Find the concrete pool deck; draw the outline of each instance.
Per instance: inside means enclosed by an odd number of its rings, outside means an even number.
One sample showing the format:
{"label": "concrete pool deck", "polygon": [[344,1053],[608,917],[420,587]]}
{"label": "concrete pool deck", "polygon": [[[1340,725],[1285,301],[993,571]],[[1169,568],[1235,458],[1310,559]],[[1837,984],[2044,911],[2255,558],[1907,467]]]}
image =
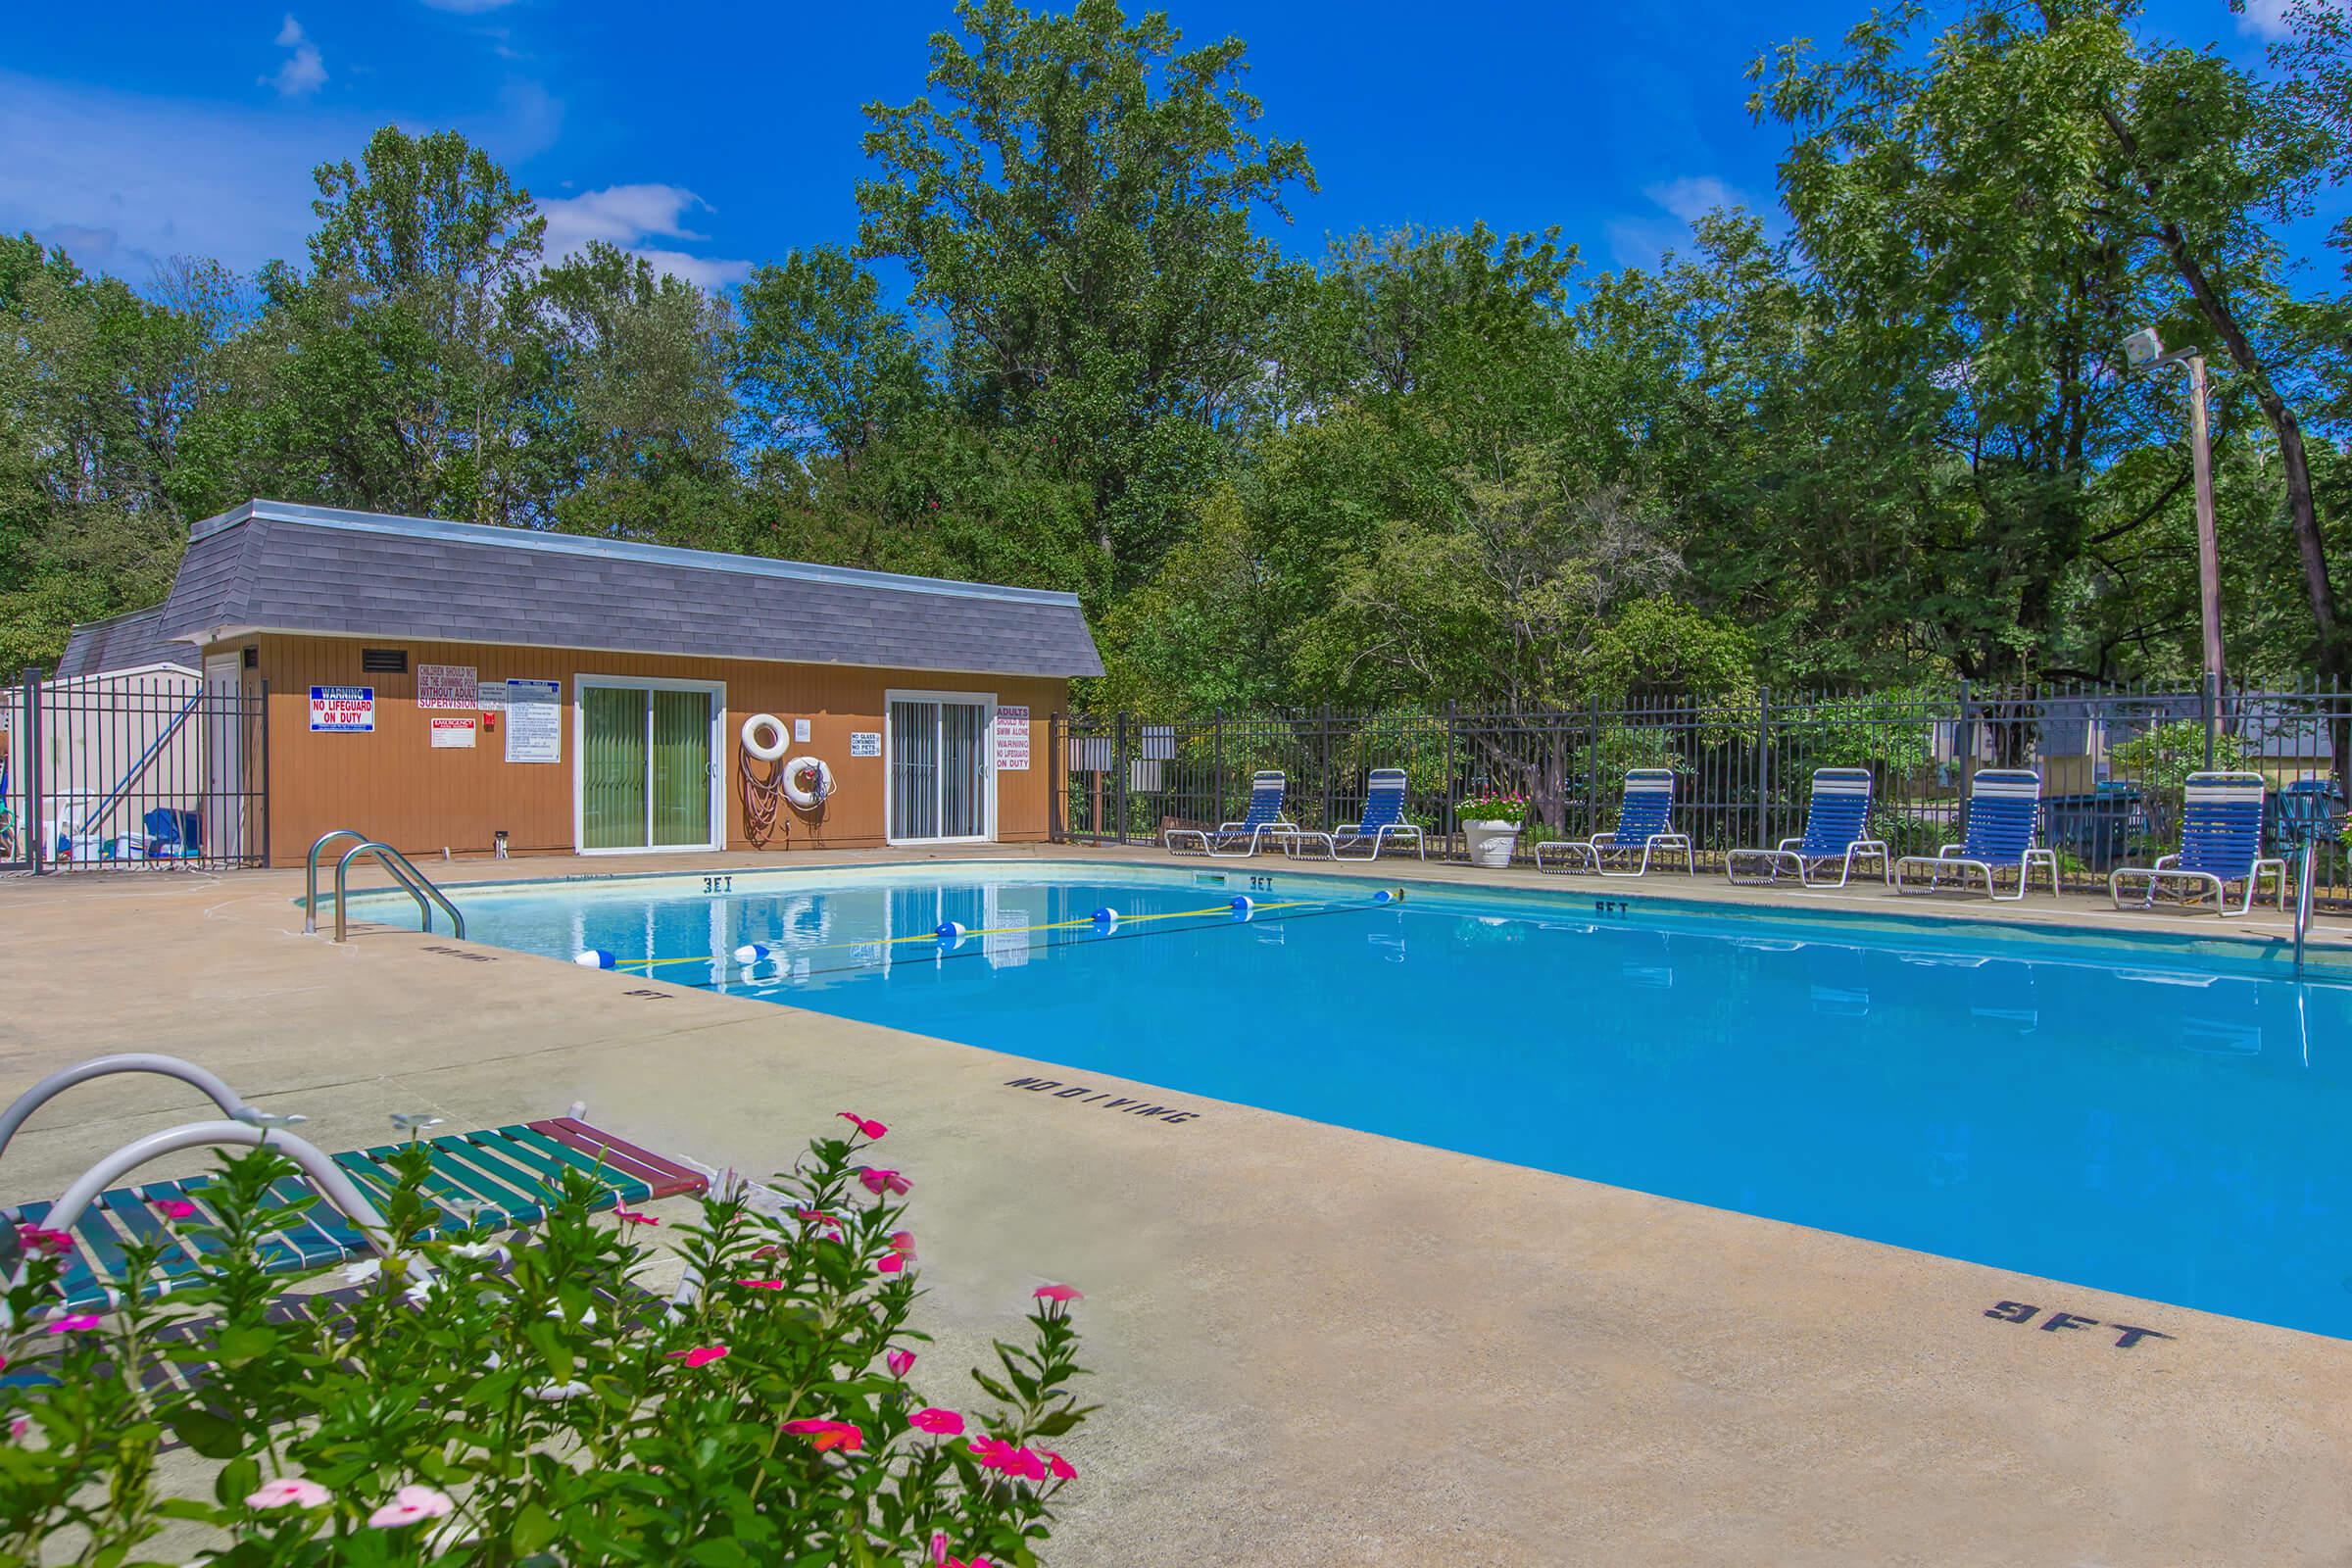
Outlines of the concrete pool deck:
{"label": "concrete pool deck", "polygon": [[[1069,1074],[989,1051],[418,934],[366,926],[344,947],[300,935],[300,869],[211,877],[172,872],[0,881],[0,1092],[106,1050],[164,1050],[205,1063],[263,1105],[304,1111],[326,1148],[379,1142],[390,1110],[431,1109],[459,1125],[493,1125],[586,1101],[594,1119],[656,1150],[765,1172],[847,1105],[889,1122],[892,1162],[910,1171],[932,1346],[913,1380],[930,1397],[961,1403],[969,1366],[1046,1278],[1077,1283],[1099,1413],[1069,1449],[1083,1471],[1048,1555],[1055,1563],[2333,1563],[2352,1561],[2352,1344],[2091,1291],[1091,1075],[1091,1087],[1200,1111],[1186,1124],[1116,1115],[1005,1086],[1014,1077]],[[125,1078],[76,1090],[19,1135],[0,1194],[47,1197],[98,1155],[197,1109],[176,1087]],[[1600,883],[1397,861],[1351,874],[1919,912],[1926,900],[1729,890],[1720,877]],[[906,853],[465,861],[426,868],[444,881],[915,861]],[[2116,916],[2085,901],[2034,900],[2027,917],[2129,929],[2224,930],[2214,917]],[[1154,853],[1044,847],[979,856],[1164,864]],[[2273,943],[2284,928],[2276,912],[2226,926]],[[2039,1309],[2025,1325],[1986,1314],[2008,1300]],[[2125,1325],[2172,1336],[2120,1347]],[[2047,1328],[2059,1311],[2098,1326]],[[2352,949],[2330,920],[2318,940]]]}

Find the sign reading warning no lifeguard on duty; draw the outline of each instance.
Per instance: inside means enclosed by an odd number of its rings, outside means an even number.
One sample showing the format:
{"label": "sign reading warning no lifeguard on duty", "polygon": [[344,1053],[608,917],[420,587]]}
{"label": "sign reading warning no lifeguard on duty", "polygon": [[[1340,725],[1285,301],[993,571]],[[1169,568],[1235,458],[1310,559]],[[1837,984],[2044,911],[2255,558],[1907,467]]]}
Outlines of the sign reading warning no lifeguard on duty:
{"label": "sign reading warning no lifeguard on duty", "polygon": [[310,689],[310,730],[318,732],[370,733],[375,727],[375,703],[373,687],[313,685]]}

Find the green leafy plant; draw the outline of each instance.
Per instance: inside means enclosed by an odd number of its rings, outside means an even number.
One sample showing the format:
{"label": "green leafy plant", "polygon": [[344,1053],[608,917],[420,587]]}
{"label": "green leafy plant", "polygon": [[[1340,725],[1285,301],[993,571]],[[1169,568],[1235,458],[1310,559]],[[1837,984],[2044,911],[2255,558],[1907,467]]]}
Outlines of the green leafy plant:
{"label": "green leafy plant", "polygon": [[[665,1299],[638,1283],[657,1255],[640,1242],[663,1221],[647,1213],[591,1211],[600,1187],[570,1172],[536,1232],[506,1244],[445,1227],[426,1149],[413,1144],[392,1157],[388,1254],[344,1270],[351,1288],[291,1310],[318,1275],[272,1272],[268,1257],[311,1200],[281,1204],[270,1190],[292,1167],[266,1150],[224,1158],[207,1193],[211,1221],[172,1214],[198,1261],[160,1295],[162,1243],[131,1250],[118,1313],[60,1316],[52,1309],[60,1268],[48,1232],[24,1230],[31,1260],[9,1295],[0,1345],[21,1378],[0,1390],[0,1561],[126,1562],[167,1530],[173,1554],[231,1564],[587,1563],[1034,1565],[1073,1465],[1054,1449],[1090,1412],[1070,1394],[1079,1344],[1068,1286],[1037,1290],[1024,1343],[997,1343],[995,1367],[972,1372],[985,1408],[934,1404],[914,1387],[916,1273],[902,1173],[863,1162],[881,1124],[855,1117],[852,1137],[821,1139],[768,1190],[729,1182],[678,1233],[692,1288]],[[200,1455],[205,1492],[165,1489],[154,1456],[167,1435]],[[172,1366],[194,1375],[185,1389],[152,1375]]]}

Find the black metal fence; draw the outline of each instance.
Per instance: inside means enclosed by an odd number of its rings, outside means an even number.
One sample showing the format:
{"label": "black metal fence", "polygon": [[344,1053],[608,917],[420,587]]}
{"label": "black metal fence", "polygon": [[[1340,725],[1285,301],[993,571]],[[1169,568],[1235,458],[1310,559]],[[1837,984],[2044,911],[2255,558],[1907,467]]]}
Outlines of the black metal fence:
{"label": "black metal fence", "polygon": [[6,736],[0,779],[0,868],[45,873],[175,868],[220,869],[267,865],[269,837],[267,688],[247,692],[237,682],[209,682],[190,670],[159,670],[47,680],[28,670],[20,686],[0,693],[0,726]]}
{"label": "black metal fence", "polygon": [[[2274,843],[2291,837],[2286,796],[2309,791],[2340,808],[2339,756],[2352,732],[2352,694],[2334,687],[2270,691],[2124,690],[2092,687],[1997,690],[1959,684],[1875,692],[1761,692],[1740,703],[1650,696],[1545,712],[1291,712],[1178,718],[1087,712],[1055,717],[1069,771],[1055,837],[1071,842],[1155,843],[1166,827],[1210,825],[1242,816],[1253,771],[1278,768],[1289,777],[1288,815],[1304,828],[1328,828],[1359,816],[1373,767],[1402,767],[1408,778],[1408,813],[1431,834],[1431,855],[1460,856],[1459,802],[1480,793],[1522,796],[1528,818],[1515,850],[1520,864],[1546,839],[1582,837],[1613,825],[1627,768],[1666,766],[1677,771],[1676,825],[1692,836],[1700,865],[1720,867],[1728,851],[1802,834],[1811,771],[1822,766],[1869,766],[1875,777],[1874,827],[1897,855],[1931,854],[1964,834],[1967,779],[1978,766],[2035,767],[2044,779],[2043,842],[2055,848],[2068,888],[2103,888],[2110,868],[2177,850],[2180,793],[2186,773],[2213,766],[2260,771],[2273,785]],[[2321,899],[2352,901],[2342,848],[2322,843],[2313,875]]]}

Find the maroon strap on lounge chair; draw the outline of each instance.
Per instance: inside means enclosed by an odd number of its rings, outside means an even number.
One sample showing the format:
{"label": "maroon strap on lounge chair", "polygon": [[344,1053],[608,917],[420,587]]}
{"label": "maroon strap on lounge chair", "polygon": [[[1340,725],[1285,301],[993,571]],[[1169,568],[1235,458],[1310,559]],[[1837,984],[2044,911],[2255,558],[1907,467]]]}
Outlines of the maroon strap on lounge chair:
{"label": "maroon strap on lounge chair", "polygon": [[569,1116],[526,1123],[532,1130],[648,1183],[655,1199],[708,1190],[708,1178]]}

